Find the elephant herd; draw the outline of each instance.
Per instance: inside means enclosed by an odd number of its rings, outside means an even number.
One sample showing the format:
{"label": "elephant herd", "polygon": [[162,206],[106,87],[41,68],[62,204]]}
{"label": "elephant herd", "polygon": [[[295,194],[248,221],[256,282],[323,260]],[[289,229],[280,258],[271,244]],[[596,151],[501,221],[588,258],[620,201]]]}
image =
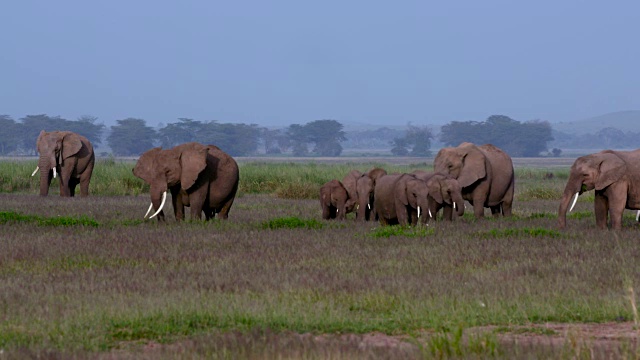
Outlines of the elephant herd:
{"label": "elephant herd", "polygon": [[[483,217],[485,208],[489,208],[494,216],[511,216],[514,196],[514,170],[511,158],[502,150],[490,144],[480,145],[465,142],[456,147],[441,148],[434,160],[434,172],[417,170],[409,174],[388,174],[384,169],[374,168],[364,173],[354,170],[348,173],[342,181],[332,180],[321,186],[320,193],[323,219],[344,219],[347,213],[354,212],[358,221],[379,221],[382,225],[428,223],[442,208],[444,220],[452,220],[454,211],[460,217],[465,211],[465,200],[471,204],[475,217]],[[151,204],[145,218],[154,210],[150,218],[157,217],[159,222],[165,220],[163,209],[168,192],[171,192],[175,218],[179,221],[184,219],[184,206],[190,207],[191,219],[200,219],[203,211],[207,220],[218,214],[220,218],[226,219],[235,198],[239,182],[239,169],[235,160],[216,146],[189,142],[169,149],[155,148],[141,154],[132,173],[150,185]],[[609,217],[612,229],[621,229],[624,209],[639,210],[635,219],[640,221],[640,149],[632,151],[620,151],[606,150],[577,158],[571,168],[558,211],[558,227],[566,227],[566,212],[572,210],[579,195],[587,191],[595,190],[594,210],[597,227],[605,229]],[[80,196],[87,196],[95,161],[94,149],[88,139],[70,131],[43,132],[38,135],[36,145],[39,156],[38,165],[32,175],[40,171],[40,196],[46,196],[53,178],[59,177],[60,195],[64,197],[74,196],[76,186],[80,185]]]}
{"label": "elephant herd", "polygon": [[472,206],[476,217],[483,217],[485,208],[490,208],[494,215],[511,215],[514,192],[514,171],[511,159],[505,152],[490,144],[478,146],[471,143],[462,143],[457,147],[441,149],[434,160],[434,173],[417,170],[409,174],[388,174],[383,169],[375,168],[363,174],[355,170],[350,172],[342,181],[332,180],[321,187],[320,198],[324,219],[343,219],[348,212],[356,211],[356,219],[361,221],[376,220],[383,225],[415,225],[419,222],[426,223],[442,209],[444,220],[452,220],[454,211],[459,216],[463,216],[465,209],[464,200],[468,201]]}
{"label": "elephant herd", "polygon": [[[144,218],[156,217],[161,222],[165,220],[163,209],[168,190],[171,194],[176,221],[184,220],[184,206],[190,207],[191,219],[200,219],[203,211],[207,220],[219,213],[219,218],[226,219],[235,198],[239,182],[239,169],[235,160],[216,146],[191,142],[175,146],[170,149],[154,148],[143,153],[138,160],[132,173],[150,185],[151,204]],[[47,196],[50,183],[59,173],[60,195],[64,197],[74,196],[76,186],[80,184],[81,196],[88,196],[89,185],[95,163],[95,156],[92,145],[84,136],[68,131],[60,131],[46,132],[42,130],[35,144],[40,155],[37,167],[32,176],[40,170],[40,196]],[[149,213],[155,209],[154,213],[149,217]]]}
{"label": "elephant herd", "polygon": [[[342,181],[331,180],[320,188],[320,198],[323,219],[344,219],[346,214],[355,211],[357,221],[377,220],[383,225],[428,223],[442,208],[444,220],[452,220],[454,210],[459,217],[465,212],[464,199],[471,204],[476,218],[484,217],[484,208],[489,208],[494,216],[511,216],[514,196],[514,170],[511,158],[502,150],[490,144],[480,146],[466,142],[456,147],[442,148],[434,158],[434,172],[417,170],[409,174],[388,174],[383,169],[375,168],[363,174],[356,170],[351,171]],[[572,210],[579,195],[586,191],[595,190],[594,211],[598,228],[605,229],[610,216],[612,229],[619,230],[622,226],[622,217],[624,209],[638,210],[635,221],[640,221],[640,149],[632,151],[619,151],[607,150],[577,158],[572,166],[558,211],[558,226],[563,229],[566,225],[566,212]]]}

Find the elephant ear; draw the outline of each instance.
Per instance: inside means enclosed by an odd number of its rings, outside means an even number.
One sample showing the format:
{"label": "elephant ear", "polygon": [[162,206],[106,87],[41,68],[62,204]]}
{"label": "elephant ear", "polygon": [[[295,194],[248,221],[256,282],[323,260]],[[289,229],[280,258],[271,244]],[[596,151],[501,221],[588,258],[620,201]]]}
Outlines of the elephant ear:
{"label": "elephant ear", "polygon": [[463,188],[471,185],[480,179],[486,177],[486,158],[482,152],[474,146],[475,147],[467,147],[462,155],[463,166],[458,177],[458,181]]}
{"label": "elephant ear", "polygon": [[62,136],[62,147],[61,151],[62,155],[62,159],[66,159],[77,154],[82,147],[82,143],[79,134],[68,132]]}
{"label": "elephant ear", "polygon": [[406,181],[399,180],[394,187],[394,195],[397,200],[401,202],[405,206],[409,204],[407,193],[407,185]]}
{"label": "elephant ear", "polygon": [[624,175],[627,170],[626,164],[621,158],[614,154],[602,154],[602,160],[599,167],[599,171],[595,183],[595,190],[601,190],[605,188],[613,183],[617,181]]}
{"label": "elephant ear", "polygon": [[181,167],[182,169],[180,179],[182,189],[187,190],[193,186],[201,172],[204,171],[207,165],[207,160],[208,149],[204,146],[185,149],[180,156]]}
{"label": "elephant ear", "polygon": [[441,193],[441,186],[440,182],[435,179],[432,179],[434,180],[428,182],[428,191],[430,196],[434,199],[436,203],[441,204],[443,203],[443,197]]}

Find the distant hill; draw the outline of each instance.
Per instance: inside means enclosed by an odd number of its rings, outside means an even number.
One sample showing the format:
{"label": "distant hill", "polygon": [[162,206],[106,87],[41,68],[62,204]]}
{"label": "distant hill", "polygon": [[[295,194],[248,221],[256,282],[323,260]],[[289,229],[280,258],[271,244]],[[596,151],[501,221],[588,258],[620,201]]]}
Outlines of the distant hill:
{"label": "distant hill", "polygon": [[607,127],[613,127],[625,131],[640,132],[640,110],[632,110],[630,111],[622,111],[609,113],[581,120],[569,122],[553,123],[551,125],[555,130],[574,135],[581,135],[589,133],[595,133],[600,130]]}

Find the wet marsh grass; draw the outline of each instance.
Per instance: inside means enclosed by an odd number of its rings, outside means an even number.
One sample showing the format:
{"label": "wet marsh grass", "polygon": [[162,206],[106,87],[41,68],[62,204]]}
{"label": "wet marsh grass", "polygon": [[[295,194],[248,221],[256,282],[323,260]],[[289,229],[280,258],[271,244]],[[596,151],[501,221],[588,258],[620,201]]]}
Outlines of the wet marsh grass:
{"label": "wet marsh grass", "polygon": [[[177,348],[201,356],[229,352],[229,358],[266,351],[275,357],[283,353],[313,357],[326,351],[333,357],[353,358],[362,355],[358,341],[335,339],[320,343],[288,334],[355,334],[356,339],[373,332],[416,338],[421,347],[408,349],[397,347],[368,349],[379,356],[427,357],[501,354],[501,347],[489,333],[462,342],[460,333],[471,327],[489,325],[509,326],[554,322],[607,322],[634,319],[626,290],[640,281],[638,227],[630,213],[625,216],[624,230],[616,233],[596,230],[591,203],[581,201],[568,220],[567,230],[556,230],[557,199],[536,198],[516,200],[513,218],[476,220],[468,214],[452,223],[438,222],[420,228],[380,227],[375,223],[355,223],[350,213],[346,222],[320,220],[321,209],[316,199],[284,199],[270,194],[246,194],[236,200],[228,221],[174,223],[170,208],[166,225],[141,220],[149,201],[148,196],[99,195],[86,198],[63,199],[52,195],[44,199],[35,194],[0,194],[0,214],[8,214],[0,227],[0,349],[27,356],[46,354],[95,356],[100,353],[137,354],[148,343],[165,344],[166,357],[178,356],[171,344],[184,344]],[[62,218],[91,220],[95,225],[40,223],[36,220]],[[523,192],[543,181],[532,176],[517,183]],[[562,179],[543,180],[562,187]]]}

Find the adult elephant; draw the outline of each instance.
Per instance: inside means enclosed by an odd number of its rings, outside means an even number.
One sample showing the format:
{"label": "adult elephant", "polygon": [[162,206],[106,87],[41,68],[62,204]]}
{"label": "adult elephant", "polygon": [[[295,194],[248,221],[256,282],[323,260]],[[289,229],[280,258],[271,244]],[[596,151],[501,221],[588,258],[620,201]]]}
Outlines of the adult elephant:
{"label": "adult elephant", "polygon": [[344,220],[346,213],[346,204],[349,198],[347,190],[340,181],[334,179],[324,184],[320,189],[320,201],[322,209],[322,218],[326,220],[333,219]]}
{"label": "adult elephant", "polygon": [[36,145],[39,156],[38,164],[32,175],[33,176],[40,170],[40,196],[47,196],[52,179],[59,176],[60,188],[60,197],[71,197],[75,195],[75,188],[79,184],[82,198],[89,195],[89,186],[95,162],[95,154],[91,143],[86,137],[70,131],[58,131],[46,132],[42,130],[37,139]]}
{"label": "adult elephant", "polygon": [[165,221],[163,209],[168,189],[171,193],[175,217],[178,222],[184,219],[184,206],[190,206],[191,219],[200,219],[203,211],[207,220],[212,219],[218,212],[221,219],[227,219],[238,188],[239,178],[239,171],[236,161],[226,153],[213,145],[204,145],[194,142],[190,142],[164,150],[160,147],[149,150],[140,156],[133,171],[134,175],[142,179],[150,185],[151,204],[145,218],[151,210],[155,208],[155,213],[148,218],[158,217],[158,221]]}
{"label": "adult elephant", "polygon": [[436,218],[440,209],[443,209],[443,220],[453,221],[453,212],[455,211],[458,216],[463,216],[465,208],[462,196],[462,189],[458,181],[451,176],[438,173],[428,172],[420,170],[416,170],[412,174],[426,183],[428,191],[428,208],[429,218]]}
{"label": "adult elephant", "polygon": [[357,205],[356,220],[363,221],[376,220],[375,215],[375,195],[374,191],[377,180],[387,174],[386,170],[378,167],[375,167],[366,172],[359,177],[356,182],[356,191]]}
{"label": "adult elephant", "polygon": [[474,213],[477,218],[484,217],[484,207],[489,207],[494,216],[501,214],[505,216],[510,216],[512,212],[512,206],[514,195],[514,171],[511,158],[502,150],[490,144],[478,146],[472,143],[464,142],[457,147],[441,148],[434,160],[434,171],[440,173],[451,176],[458,181],[462,189],[462,195],[464,199],[470,202],[474,209]]}
{"label": "adult elephant", "polygon": [[[416,225],[420,219],[421,211],[427,211],[428,207],[428,191],[426,182],[411,174],[394,174],[380,177],[376,182],[375,191],[375,210],[379,220],[382,225],[391,225],[396,224],[405,225],[409,224]],[[423,215],[421,220],[425,224],[428,216]]]}
{"label": "adult elephant", "polygon": [[574,199],[569,211],[573,209],[579,195],[586,191],[595,190],[594,210],[596,219],[596,225],[603,230],[607,225],[607,217],[611,216],[611,228],[618,230],[622,228],[622,217],[624,209],[631,209],[640,210],[640,149],[633,151],[617,151],[607,150],[577,158],[571,168],[569,176],[558,211],[558,225],[563,229],[566,225],[566,217],[567,209],[572,198]]}
{"label": "adult elephant", "polygon": [[348,194],[349,199],[347,200],[346,207],[346,213],[353,212],[356,204],[357,204],[357,190],[356,192],[357,181],[363,174],[358,170],[352,170],[342,179],[342,184],[346,190]]}

